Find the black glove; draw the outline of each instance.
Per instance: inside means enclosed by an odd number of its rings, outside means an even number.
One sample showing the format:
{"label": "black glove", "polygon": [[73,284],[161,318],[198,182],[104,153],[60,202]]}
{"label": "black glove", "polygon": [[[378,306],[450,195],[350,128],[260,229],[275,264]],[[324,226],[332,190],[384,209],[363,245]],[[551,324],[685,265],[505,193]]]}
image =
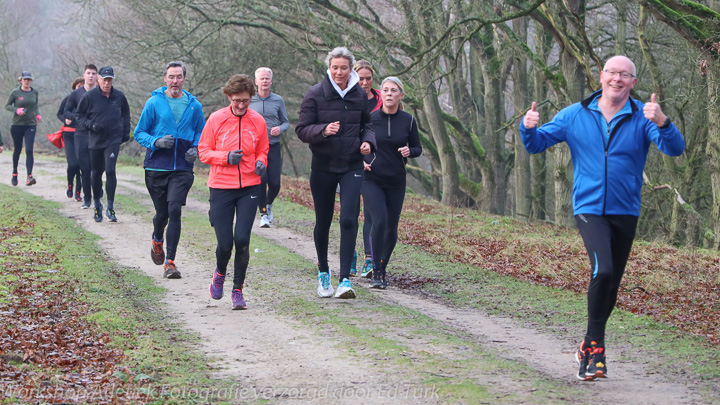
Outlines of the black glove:
{"label": "black glove", "polygon": [[101,124],[97,123],[93,123],[92,125],[91,123],[91,128],[90,128],[92,132],[96,132],[97,133],[102,131],[103,130],[103,126]]}
{"label": "black glove", "polygon": [[243,154],[242,150],[233,150],[235,151],[230,151],[228,154],[228,164],[233,165],[238,165],[240,162],[243,156]]}
{"label": "black glove", "polygon": [[255,172],[258,176],[262,176],[265,172],[266,171],[266,167],[264,163],[262,161],[258,160],[256,163],[256,167]]}
{"label": "black glove", "polygon": [[166,135],[161,138],[157,139],[154,144],[155,147],[161,149],[169,149],[173,147],[175,141],[172,135]]}
{"label": "black glove", "polygon": [[188,149],[186,153],[185,154],[185,160],[188,162],[192,164],[198,157],[198,151],[196,147],[191,147],[193,148]]}
{"label": "black glove", "polygon": [[124,134],[121,139],[121,143],[124,143],[130,140],[130,134],[128,133],[129,134]]}

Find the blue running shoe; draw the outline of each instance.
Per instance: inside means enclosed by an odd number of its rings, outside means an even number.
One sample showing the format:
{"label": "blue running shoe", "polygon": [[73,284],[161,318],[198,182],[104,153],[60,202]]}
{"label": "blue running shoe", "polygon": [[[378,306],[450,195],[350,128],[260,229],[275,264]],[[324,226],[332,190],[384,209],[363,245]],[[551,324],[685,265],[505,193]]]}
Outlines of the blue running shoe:
{"label": "blue running shoe", "polygon": [[366,258],[362,268],[361,277],[366,278],[372,278],[373,274],[373,266],[372,259],[370,258]]}
{"label": "blue running shoe", "polygon": [[335,298],[348,299],[352,299],[356,298],[355,292],[352,287],[352,285],[349,279],[345,277],[340,283],[335,294]]}
{"label": "blue running shoe", "polygon": [[351,264],[350,271],[350,275],[351,277],[355,277],[357,274],[357,254],[355,251],[353,254],[353,258]]}
{"label": "blue running shoe", "polygon": [[317,294],[322,298],[328,298],[333,296],[334,290],[330,282],[331,275],[329,270],[328,272],[318,272],[317,281],[318,281]]}

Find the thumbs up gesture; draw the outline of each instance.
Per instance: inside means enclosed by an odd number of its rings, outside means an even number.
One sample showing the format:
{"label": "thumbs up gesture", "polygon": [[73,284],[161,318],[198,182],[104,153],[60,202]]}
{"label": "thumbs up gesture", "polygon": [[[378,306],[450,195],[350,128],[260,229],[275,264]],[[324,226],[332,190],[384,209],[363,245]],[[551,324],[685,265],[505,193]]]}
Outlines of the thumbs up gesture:
{"label": "thumbs up gesture", "polygon": [[528,111],[523,119],[523,124],[527,129],[531,129],[536,127],[539,121],[539,113],[537,110],[537,104],[533,100],[530,111]]}
{"label": "thumbs up gesture", "polygon": [[667,119],[666,115],[662,111],[661,107],[656,101],[656,94],[652,92],[649,102],[644,105],[643,111],[645,118],[646,118],[654,123],[658,126],[663,126]]}

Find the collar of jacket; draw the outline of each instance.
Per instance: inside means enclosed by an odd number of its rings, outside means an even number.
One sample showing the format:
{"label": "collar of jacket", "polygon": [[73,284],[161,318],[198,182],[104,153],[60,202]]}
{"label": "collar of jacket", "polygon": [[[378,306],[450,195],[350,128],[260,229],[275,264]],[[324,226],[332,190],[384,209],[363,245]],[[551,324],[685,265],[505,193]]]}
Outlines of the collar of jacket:
{"label": "collar of jacket", "polygon": [[[591,94],[590,96],[581,102],[581,104],[585,109],[589,109],[589,106],[594,99],[601,96],[602,92],[602,89],[600,89]],[[628,98],[630,102],[631,108],[631,110],[633,114],[639,110],[637,106],[636,101],[630,97]]]}
{"label": "collar of jacket", "polygon": [[[341,99],[340,95],[337,92],[330,81],[329,75],[325,74],[325,77],[322,83],[322,87],[325,99],[328,100],[337,99]],[[359,88],[359,83],[355,83],[347,92],[345,96],[346,98],[354,92]]]}

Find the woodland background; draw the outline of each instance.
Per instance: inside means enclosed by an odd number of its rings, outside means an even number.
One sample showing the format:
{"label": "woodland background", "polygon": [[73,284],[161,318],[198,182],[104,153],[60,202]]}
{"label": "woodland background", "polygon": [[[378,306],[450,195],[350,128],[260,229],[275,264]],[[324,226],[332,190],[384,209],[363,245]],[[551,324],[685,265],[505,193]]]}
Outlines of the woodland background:
{"label": "woodland background", "polygon": [[[183,59],[189,70],[185,87],[203,103],[205,116],[228,103],[220,88],[232,73],[252,74],[259,65],[274,69],[274,91],[284,97],[291,123],[295,123],[302,95],[325,74],[324,55],[335,46],[348,46],[358,59],[368,59],[376,69],[376,87],[384,76],[397,75],[406,83],[406,109],[418,118],[425,156],[410,163],[412,192],[428,195],[448,206],[470,206],[489,213],[572,226],[572,167],[568,147],[561,145],[530,157],[518,139],[518,121],[533,100],[538,102],[543,123],[561,108],[580,100],[599,87],[598,72],[605,60],[616,53],[629,56],[637,66],[638,83],[631,96],[646,101],[656,92],[664,110],[686,137],[686,152],[679,158],[668,158],[652,147],[646,168],[639,237],[690,246],[720,248],[720,108],[718,101],[720,30],[720,1],[697,2],[657,0],[617,1],[548,0],[526,1],[444,0],[303,0],[0,0],[0,94],[8,95],[22,70],[32,71],[40,95],[42,120],[36,141],[37,149],[52,148],[42,135],[58,130],[57,108],[86,63],[115,66],[117,88],[125,92],[132,109],[133,128],[151,91],[162,85],[162,69],[169,60]],[[284,174],[305,177],[309,172],[309,152],[290,129],[283,139],[285,153]],[[9,135],[10,112],[0,113],[0,131],[6,146],[13,145]],[[133,141],[123,146],[123,155],[138,158],[144,151]]]}

